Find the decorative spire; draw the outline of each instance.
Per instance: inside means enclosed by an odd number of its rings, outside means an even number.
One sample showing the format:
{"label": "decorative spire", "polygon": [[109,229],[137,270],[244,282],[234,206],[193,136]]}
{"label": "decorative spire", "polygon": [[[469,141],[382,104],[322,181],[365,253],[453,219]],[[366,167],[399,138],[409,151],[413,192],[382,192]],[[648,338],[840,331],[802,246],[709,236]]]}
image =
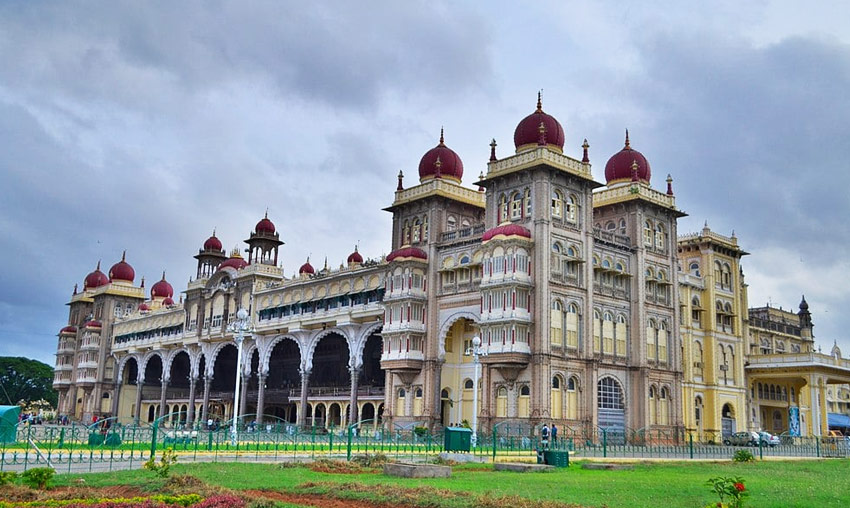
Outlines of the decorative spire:
{"label": "decorative spire", "polygon": [[444,140],[444,129],[441,125],[441,131],[440,135],[439,144],[440,146],[444,146],[445,145]]}
{"label": "decorative spire", "polygon": [[98,260],[96,267],[96,270],[99,271],[100,269],[101,264],[101,260]]}
{"label": "decorative spire", "polygon": [[631,149],[630,146],[629,134],[628,129],[626,129],[625,134],[625,142],[624,149]]}
{"label": "decorative spire", "polygon": [[672,196],[673,194],[672,184],[673,180],[671,175],[669,174],[668,174],[666,179],[667,185],[667,195],[668,195]]}
{"label": "decorative spire", "polygon": [[545,136],[546,128],[543,121],[539,125],[538,130],[539,134],[538,143],[539,146],[545,146],[546,144],[546,138]]}
{"label": "decorative spire", "polygon": [[490,146],[491,150],[490,155],[490,162],[494,162],[497,161],[496,152],[496,148],[497,144],[495,139],[493,138],[491,141]]}
{"label": "decorative spire", "polygon": [[268,206],[265,211],[265,215],[264,218],[267,219],[268,219]]}
{"label": "decorative spire", "polygon": [[165,276],[166,273],[164,269],[162,273],[162,279],[160,280],[165,281],[165,279],[166,281]]}
{"label": "decorative spire", "polygon": [[538,93],[537,107],[536,112],[538,112],[542,113],[542,88]]}
{"label": "decorative spire", "polygon": [[588,150],[590,146],[586,138],[585,138],[582,145],[583,150],[583,154],[582,163],[586,164],[590,162],[589,159]]}
{"label": "decorative spire", "polygon": [[403,184],[403,180],[404,174],[403,176],[403,171],[400,170],[398,174],[398,180],[397,191],[405,190],[404,189]]}
{"label": "decorative spire", "polygon": [[212,237],[215,237],[216,235],[216,228],[215,226],[212,232]]}
{"label": "decorative spire", "polygon": [[75,283],[73,293],[73,295],[76,295],[78,292],[78,284]]}
{"label": "decorative spire", "polygon": [[121,261],[124,262],[125,262],[126,256],[126,251],[125,249],[122,253],[122,257]]}
{"label": "decorative spire", "polygon": [[143,288],[145,287],[145,280],[144,275],[141,279],[141,282],[140,287]]}
{"label": "decorative spire", "polygon": [[327,256],[325,256],[324,265],[324,266],[323,270],[326,271],[328,270],[328,261]]}
{"label": "decorative spire", "polygon": [[439,154],[434,164],[436,169],[435,176],[435,178],[441,178],[441,169],[442,163],[440,159]]}
{"label": "decorative spire", "polygon": [[636,160],[633,160],[633,162],[631,166],[631,173],[632,179],[631,177],[632,182],[638,182],[639,180],[638,176],[639,166]]}

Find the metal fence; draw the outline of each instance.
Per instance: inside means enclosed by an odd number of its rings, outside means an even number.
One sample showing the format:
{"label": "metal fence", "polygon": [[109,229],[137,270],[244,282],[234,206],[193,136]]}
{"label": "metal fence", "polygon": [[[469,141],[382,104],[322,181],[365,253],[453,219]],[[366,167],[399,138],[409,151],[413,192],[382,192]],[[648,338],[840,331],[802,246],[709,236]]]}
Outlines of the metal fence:
{"label": "metal fence", "polygon": [[[163,425],[173,419],[167,415],[150,425],[123,425],[108,420],[89,426],[73,424],[66,426],[18,425],[15,443],[0,444],[0,471],[48,465],[61,472],[104,471],[133,468],[168,448],[178,452],[181,462],[206,461],[274,461],[328,457],[349,459],[355,454],[378,453],[399,457],[433,457],[443,451],[443,432],[429,432],[425,427],[400,427],[367,420],[351,426],[326,429],[321,427],[300,428],[277,419],[258,426],[248,414],[238,419],[235,434],[231,426],[182,428]],[[576,459],[597,457],[606,458],[731,459],[737,450],[747,449],[757,458],[780,457],[848,457],[848,442],[845,438],[781,436],[775,446],[761,440],[737,445],[720,436],[689,433],[682,429],[609,429],[594,427],[559,429],[558,434],[541,440],[539,427],[503,423],[481,431],[472,454],[495,459],[502,457],[532,458],[543,449],[570,451]]]}

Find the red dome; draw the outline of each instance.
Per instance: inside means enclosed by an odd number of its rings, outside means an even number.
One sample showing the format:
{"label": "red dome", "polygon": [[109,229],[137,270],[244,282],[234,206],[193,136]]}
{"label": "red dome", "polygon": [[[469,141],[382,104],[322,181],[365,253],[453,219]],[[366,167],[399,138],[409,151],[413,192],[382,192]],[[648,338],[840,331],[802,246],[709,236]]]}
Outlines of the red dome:
{"label": "red dome", "polygon": [[361,263],[363,262],[363,258],[358,251],[358,247],[356,246],[355,245],[355,250],[348,256],[347,261],[348,264],[355,263]]}
{"label": "red dome", "polygon": [[537,110],[526,117],[517,125],[514,135],[514,140],[517,151],[524,147],[540,145],[541,139],[540,126],[543,125],[544,132],[542,137],[545,139],[545,144],[551,148],[557,148],[558,152],[563,149],[565,138],[564,131],[561,125],[554,117],[543,112],[541,98],[538,94]]}
{"label": "red dome", "polygon": [[315,274],[315,270],[311,264],[309,262],[309,257],[308,257],[306,262],[299,268],[299,274],[311,274],[309,275]]}
{"label": "red dome", "polygon": [[87,275],[84,281],[84,288],[91,289],[103,286],[109,283],[109,279],[104,273],[100,271],[100,260],[97,264],[96,270]]}
{"label": "red dome", "polygon": [[172,297],[174,292],[171,284],[166,281],[165,277],[165,273],[163,272],[162,279],[153,285],[151,289],[151,298],[164,297],[168,298]]}
{"label": "red dome", "polygon": [[526,228],[517,224],[509,223],[500,225],[485,232],[482,237],[482,242],[488,241],[498,236],[510,237],[511,236],[518,236],[530,239],[531,235],[530,231]]}
{"label": "red dome", "polygon": [[217,271],[222,269],[228,267],[239,270],[248,266],[248,263],[239,255],[238,251],[234,250],[229,258],[223,262],[218,266]]}
{"label": "red dome", "polygon": [[203,249],[208,251],[211,250],[216,251],[220,251],[224,249],[221,242],[216,236],[214,230],[212,236],[205,241],[203,245]]}
{"label": "red dome", "polygon": [[[645,157],[638,151],[631,148],[630,145],[628,131],[626,131],[625,145],[623,149],[612,156],[605,165],[605,177],[608,184],[619,181],[630,181],[636,178],[639,181],[649,183],[651,171],[649,163]],[[633,176],[633,166],[635,162],[637,165],[637,174]]]}
{"label": "red dome", "polygon": [[276,230],[275,225],[268,218],[267,211],[265,217],[258,222],[255,227],[255,233],[263,233],[274,234]]}
{"label": "red dome", "polygon": [[167,297],[163,300],[162,305],[167,307],[171,307],[175,305],[173,300],[171,297]]}
{"label": "red dome", "polygon": [[60,334],[66,333],[71,334],[76,334],[77,330],[76,326],[68,325],[70,326],[66,326],[60,330]]}
{"label": "red dome", "polygon": [[396,259],[415,258],[423,260],[427,260],[427,254],[423,250],[416,247],[404,246],[391,253],[386,257],[387,261],[392,261]]}
{"label": "red dome", "polygon": [[446,178],[460,183],[463,175],[463,165],[462,161],[458,155],[444,144],[444,139],[442,129],[439,144],[425,153],[421,159],[419,165],[419,169],[420,183],[431,178]]}
{"label": "red dome", "polygon": [[143,303],[138,306],[138,310],[141,312],[146,312],[150,311],[150,307],[145,303]]}
{"label": "red dome", "polygon": [[94,320],[90,320],[84,324],[84,327],[91,328],[101,328],[102,324],[98,321]]}
{"label": "red dome", "polygon": [[126,255],[126,251],[123,252],[121,261],[115,264],[110,268],[109,275],[110,281],[120,280],[132,283],[135,277],[135,272],[131,265],[125,261]]}

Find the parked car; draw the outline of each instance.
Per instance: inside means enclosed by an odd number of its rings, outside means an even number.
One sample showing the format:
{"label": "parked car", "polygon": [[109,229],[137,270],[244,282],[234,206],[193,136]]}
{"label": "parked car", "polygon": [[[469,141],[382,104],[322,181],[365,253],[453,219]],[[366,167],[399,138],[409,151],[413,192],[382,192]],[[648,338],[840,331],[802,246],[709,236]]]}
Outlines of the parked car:
{"label": "parked car", "polygon": [[759,434],[756,432],[747,431],[743,432],[738,432],[724,438],[723,442],[725,445],[742,446],[757,446],[760,438]]}
{"label": "parked car", "polygon": [[762,446],[767,446],[774,447],[780,444],[780,438],[765,431],[758,432]]}

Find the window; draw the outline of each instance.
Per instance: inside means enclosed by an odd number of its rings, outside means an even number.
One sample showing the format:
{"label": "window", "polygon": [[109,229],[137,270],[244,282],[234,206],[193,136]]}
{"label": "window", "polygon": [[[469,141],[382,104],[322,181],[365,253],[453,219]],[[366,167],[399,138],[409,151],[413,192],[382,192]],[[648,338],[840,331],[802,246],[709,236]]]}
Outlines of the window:
{"label": "window", "polygon": [[406,245],[410,244],[411,236],[410,224],[406,219],[404,222],[402,240],[402,245]]}
{"label": "window", "polygon": [[449,215],[447,219],[447,231],[455,231],[457,226],[457,219],[454,215]]}
{"label": "window", "polygon": [[666,243],[666,232],[664,226],[661,224],[657,224],[655,231],[655,248],[661,250],[665,249]]}
{"label": "window", "polygon": [[566,221],[573,224],[577,224],[577,211],[578,207],[576,198],[572,195],[569,195],[566,200],[565,204],[566,212]]}
{"label": "window", "polygon": [[579,325],[578,320],[578,307],[575,303],[571,303],[567,308],[566,321],[566,346],[569,348],[578,349],[578,344]]}
{"label": "window", "polygon": [[621,218],[619,221],[619,231],[620,235],[626,235],[626,223],[625,219]]}
{"label": "window", "polygon": [[561,192],[557,190],[552,192],[551,203],[551,213],[553,218],[562,219],[562,214],[563,198]]}
{"label": "window", "polygon": [[653,244],[653,229],[651,224],[649,221],[645,221],[644,226],[644,245],[650,248]]}
{"label": "window", "polygon": [[508,218],[508,205],[507,198],[504,194],[500,196],[499,207],[499,223],[506,221]]}
{"label": "window", "polygon": [[700,342],[695,342],[694,345],[693,355],[693,359],[694,375],[701,378],[704,372],[703,367],[704,369],[703,348]]}
{"label": "window", "polygon": [[423,220],[423,230],[422,237],[423,241],[427,241],[429,237],[429,227],[428,218],[426,215]]}
{"label": "window", "polygon": [[615,355],[619,357],[625,357],[626,353],[628,336],[628,324],[625,315],[620,314],[617,318],[617,322],[615,331],[616,345]]}
{"label": "window", "polygon": [[559,346],[563,345],[563,313],[561,303],[557,300],[553,300],[551,311],[550,338],[551,344],[554,346]]}
{"label": "window", "polygon": [[466,379],[464,382],[464,389],[467,390],[472,390],[474,386],[474,384],[472,380],[470,379]]}
{"label": "window", "polygon": [[414,243],[420,242],[421,238],[421,221],[417,218],[413,220],[412,241]]}
{"label": "window", "polygon": [[525,216],[529,218],[532,214],[531,195],[530,189],[525,189],[524,196],[525,212]]}
{"label": "window", "polygon": [[603,354],[610,355],[614,355],[614,322],[612,313],[606,311],[603,316],[603,328],[602,332],[603,338]]}
{"label": "window", "polygon": [[593,318],[593,351],[596,353],[601,353],[601,345],[602,323],[602,317],[600,311],[594,309]]}
{"label": "window", "polygon": [[563,396],[562,387],[563,383],[559,375],[552,378],[551,399],[551,414],[553,419],[563,419]]}
{"label": "window", "polygon": [[518,220],[522,218],[524,209],[522,196],[518,191],[512,195],[510,208],[511,220]]}
{"label": "window", "polygon": [[622,389],[619,383],[614,379],[610,377],[606,377],[599,380],[597,387],[597,407],[600,409],[608,409],[621,410],[625,409],[623,399]]}
{"label": "window", "polygon": [[508,393],[506,387],[502,386],[497,390],[496,413],[496,417],[507,417],[507,401]]}
{"label": "window", "polygon": [[701,277],[700,271],[700,267],[699,263],[693,262],[689,265],[689,270],[691,274],[697,277]]}

